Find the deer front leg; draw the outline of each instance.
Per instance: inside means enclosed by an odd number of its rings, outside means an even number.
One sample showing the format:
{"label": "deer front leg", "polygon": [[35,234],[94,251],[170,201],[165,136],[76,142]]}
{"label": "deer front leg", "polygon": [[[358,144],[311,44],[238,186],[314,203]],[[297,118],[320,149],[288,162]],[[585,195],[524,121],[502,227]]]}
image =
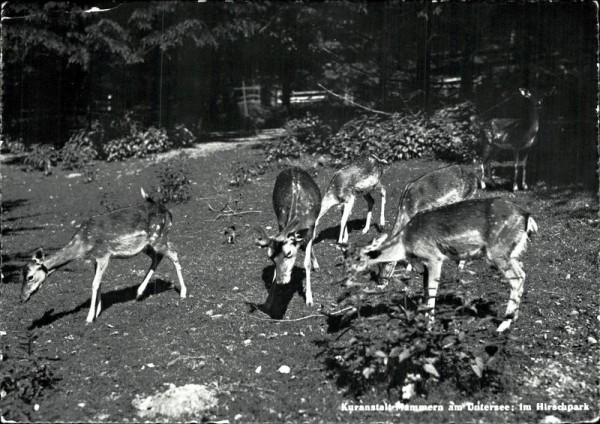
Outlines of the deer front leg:
{"label": "deer front leg", "polygon": [[518,179],[519,159],[519,151],[515,149],[514,156],[514,169],[513,188],[513,192],[514,192],[518,191],[518,182],[517,184]]}
{"label": "deer front leg", "polygon": [[428,329],[432,329],[435,315],[435,306],[439,282],[441,275],[443,260],[430,260],[424,264],[423,285],[424,283],[424,299],[426,302],[428,310],[427,315],[429,319],[428,324]]}
{"label": "deer front leg", "polygon": [[312,239],[307,243],[306,247],[304,261],[304,266],[306,275],[305,290],[305,299],[306,305],[311,306],[313,305],[313,299],[311,287],[311,265],[312,247],[313,241]]}
{"label": "deer front leg", "polygon": [[147,273],[146,277],[138,288],[136,295],[136,299],[139,300],[141,299],[150,280],[157,267],[161,261],[163,257],[163,255],[154,251],[149,255],[152,259],[152,263],[150,268]]}
{"label": "deer front leg", "polygon": [[86,321],[88,323],[92,323],[94,319],[98,317],[101,311],[101,294],[99,294],[101,283],[102,277],[108,265],[111,258],[107,257],[96,259],[96,265],[95,274],[92,287],[92,296],[90,302],[90,309],[87,316]]}
{"label": "deer front leg", "polygon": [[526,183],[526,167],[528,156],[528,152],[526,151],[523,158],[522,163],[522,186],[523,190],[528,190],[528,187]]}
{"label": "deer front leg", "polygon": [[348,238],[348,234],[347,223],[355,201],[355,197],[351,196],[344,204],[340,226],[340,233],[338,243],[343,243],[347,242]]}
{"label": "deer front leg", "polygon": [[503,275],[509,282],[511,288],[510,295],[505,314],[505,320],[500,325],[497,330],[497,332],[502,332],[509,328],[513,321],[515,321],[518,317],[519,308],[521,299],[524,289],[524,283],[526,275],[519,263],[516,259],[512,258],[508,262],[504,260],[496,260],[494,262]]}
{"label": "deer front leg", "polygon": [[375,201],[371,194],[369,193],[368,193],[363,196],[365,200],[367,203],[368,210],[364,230],[363,228],[362,234],[366,234],[368,231],[370,227],[372,218],[372,212]]}
{"label": "deer front leg", "polygon": [[178,260],[178,254],[169,246],[164,247],[166,248],[162,248],[160,252],[169,258],[175,267],[177,274],[180,286],[180,298],[186,298],[187,294],[187,289],[184,283],[182,273],[182,269]]}

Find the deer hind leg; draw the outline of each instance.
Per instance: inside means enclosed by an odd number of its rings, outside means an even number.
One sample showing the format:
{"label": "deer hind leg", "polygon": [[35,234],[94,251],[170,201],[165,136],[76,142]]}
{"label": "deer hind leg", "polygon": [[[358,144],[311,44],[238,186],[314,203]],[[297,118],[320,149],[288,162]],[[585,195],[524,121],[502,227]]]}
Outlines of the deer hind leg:
{"label": "deer hind leg", "polygon": [[491,183],[493,184],[493,178],[491,170],[491,166],[490,164],[491,160],[494,150],[493,144],[485,144],[482,156],[481,169],[481,173],[480,188],[485,190],[486,186],[485,182],[486,174],[486,170],[487,168],[489,178]]}
{"label": "deer hind leg", "polygon": [[380,225],[382,228],[385,227],[385,216],[386,196],[386,191],[385,186],[384,188],[383,185],[380,187],[381,197],[381,202],[380,221]]}
{"label": "deer hind leg", "polygon": [[500,271],[510,284],[510,294],[505,315],[505,319],[498,328],[496,332],[502,332],[509,328],[513,321],[517,320],[522,295],[524,290],[524,283],[526,275],[521,266],[516,258],[512,258],[508,260],[502,259],[493,261]]}
{"label": "deer hind leg", "polygon": [[340,233],[338,243],[346,243],[348,240],[348,235],[347,222],[351,213],[355,201],[355,197],[351,196],[344,204],[340,226]]}
{"label": "deer hind leg", "polygon": [[367,206],[368,210],[364,230],[363,228],[362,234],[366,234],[368,231],[370,227],[372,218],[372,213],[375,202],[374,198],[373,197],[370,193],[366,193],[363,197],[367,203]]}
{"label": "deer hind leg", "polygon": [[312,248],[313,240],[311,239],[307,244],[305,252],[304,262],[304,266],[306,275],[305,282],[305,300],[307,305],[312,306],[313,304],[313,299],[311,287],[311,259],[313,255]]}
{"label": "deer hind leg", "polygon": [[146,276],[141,284],[138,288],[136,295],[136,299],[139,300],[141,299],[150,280],[157,267],[162,260],[164,256],[153,249],[146,253],[151,257],[152,261],[151,267],[148,271]]}
{"label": "deer hind leg", "polygon": [[435,261],[430,261],[424,264],[423,282],[424,288],[424,299],[427,305],[428,310],[427,315],[429,319],[428,326],[429,330],[433,327],[435,312],[435,306],[439,281],[441,276],[441,272],[443,261],[441,260],[433,260]]}
{"label": "deer hind leg", "polygon": [[527,150],[524,154],[524,156],[522,162],[522,186],[523,190],[528,190],[528,187],[526,183],[526,166],[528,157],[528,153]]}
{"label": "deer hind leg", "polygon": [[102,277],[110,261],[110,257],[105,257],[96,259],[96,266],[92,289],[92,295],[90,303],[90,309],[87,316],[86,321],[88,323],[92,323],[94,319],[98,317],[101,311],[101,295],[100,290]]}
{"label": "deer hind leg", "polygon": [[166,246],[160,248],[159,253],[164,254],[172,262],[175,267],[177,274],[180,286],[180,298],[186,298],[187,294],[187,289],[184,283],[182,273],[182,269],[178,260],[178,256],[176,252],[172,248],[172,247],[167,244]]}

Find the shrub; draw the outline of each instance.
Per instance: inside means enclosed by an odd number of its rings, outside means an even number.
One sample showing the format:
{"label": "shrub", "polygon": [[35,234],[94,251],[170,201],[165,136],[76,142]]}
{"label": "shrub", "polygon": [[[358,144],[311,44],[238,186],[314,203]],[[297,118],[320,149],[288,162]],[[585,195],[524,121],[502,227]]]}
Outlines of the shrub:
{"label": "shrub", "polygon": [[[444,385],[451,385],[461,391],[471,394],[488,389],[497,390],[502,387],[501,378],[505,347],[491,343],[481,347],[482,329],[477,327],[491,322],[491,317],[470,323],[457,312],[464,311],[478,313],[477,308],[481,300],[461,294],[449,293],[436,307],[436,324],[431,331],[427,329],[428,318],[414,302],[400,294],[390,295],[388,291],[359,289],[355,286],[342,300],[342,305],[355,307],[343,320],[350,323],[345,336],[337,338],[330,344],[327,357],[329,365],[356,397],[371,389],[388,394],[389,400],[407,402],[411,399],[426,396],[434,391],[442,392]],[[488,332],[494,334],[491,324]],[[489,338],[495,340],[495,335]]]}
{"label": "shrub", "polygon": [[21,138],[15,139],[17,140],[12,140],[8,134],[2,135],[2,144],[1,148],[3,153],[9,153],[16,154],[25,152],[26,148]]}
{"label": "shrub", "polygon": [[146,131],[140,129],[141,125],[130,117],[130,115],[126,115],[124,120],[111,123],[111,132],[113,133],[119,130],[127,130],[127,132],[120,136],[109,140],[104,147],[107,161],[120,161],[132,157],[141,158],[153,153],[158,153],[168,150],[171,146],[166,131],[162,128],[149,127]]}
{"label": "shrub", "polygon": [[435,157],[440,159],[461,162],[472,161],[477,155],[476,148],[479,143],[479,129],[471,123],[469,117],[476,113],[472,103],[467,102],[437,110],[428,121],[422,114],[408,115],[399,114],[387,115],[363,115],[346,122],[332,138],[331,127],[322,123],[319,119],[308,115],[304,118],[289,121],[286,125],[284,134],[277,143],[267,148],[267,161],[289,157],[297,157],[305,153],[312,153],[328,154],[345,162],[349,161],[366,153],[370,153],[389,161],[403,160],[420,157]]}
{"label": "shrub", "polygon": [[296,119],[289,120],[285,125],[283,135],[279,141],[266,147],[266,161],[269,162],[287,157],[299,157],[306,152],[313,153],[323,152],[328,153],[326,148],[328,139],[331,135],[332,131],[330,126],[324,123],[317,117],[307,113],[305,117]]}
{"label": "shrub", "polygon": [[191,182],[189,175],[187,160],[182,153],[178,157],[161,165],[157,175],[160,183],[158,191],[162,202],[187,202],[191,197]]}
{"label": "shrub", "polygon": [[32,404],[37,399],[41,397],[46,389],[51,388],[58,379],[54,376],[47,359],[39,356],[32,349],[32,341],[34,337],[29,335],[21,338],[21,340],[14,340],[9,344],[7,337],[1,335],[7,333],[0,333],[2,340],[0,348],[0,392],[2,399],[2,417],[7,420],[26,421],[31,421]]}
{"label": "shrub", "polygon": [[186,147],[191,146],[195,143],[197,139],[193,132],[189,129],[183,124],[176,124],[174,128],[170,131],[168,135],[169,139],[174,146],[179,147]]}
{"label": "shrub", "polygon": [[49,145],[33,144],[31,150],[25,158],[24,163],[26,167],[26,170],[37,170],[44,171],[47,175],[51,173],[51,169],[58,163],[59,155],[53,145]]}
{"label": "shrub", "polygon": [[70,170],[86,168],[90,162],[98,157],[98,151],[96,146],[100,146],[103,140],[104,132],[98,121],[95,121],[90,128],[80,129],[74,133],[60,151],[61,166],[64,169]]}

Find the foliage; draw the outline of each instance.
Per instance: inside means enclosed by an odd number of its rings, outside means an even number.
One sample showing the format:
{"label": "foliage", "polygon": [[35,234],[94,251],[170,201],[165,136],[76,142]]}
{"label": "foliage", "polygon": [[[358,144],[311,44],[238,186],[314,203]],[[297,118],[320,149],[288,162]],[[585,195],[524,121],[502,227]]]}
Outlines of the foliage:
{"label": "foliage", "polygon": [[52,167],[55,167],[60,157],[58,152],[52,145],[34,144],[24,160],[25,165],[27,170],[38,170],[43,171],[47,174],[50,174]]}
{"label": "foliage", "polygon": [[15,154],[24,153],[26,149],[25,145],[22,139],[18,138],[13,140],[8,134],[3,134],[1,143],[1,149],[3,153],[10,153]]}
{"label": "foliage", "polygon": [[172,160],[162,164],[157,172],[157,176],[159,180],[159,187],[158,191],[162,202],[177,202],[175,203],[187,202],[191,197],[191,186],[190,173],[188,169],[187,161],[184,155],[180,154],[179,156]]}
{"label": "foliage", "polygon": [[248,161],[237,161],[232,164],[230,173],[231,177],[229,184],[236,187],[240,187],[248,183],[252,182],[252,179],[260,175],[265,174],[268,168],[264,164],[258,163],[249,164]]}
{"label": "foliage", "polygon": [[[401,294],[390,296],[387,290],[369,290],[356,284],[341,300],[342,306],[353,306],[352,310],[342,320],[349,323],[348,337],[337,339],[329,348],[330,365],[340,377],[340,381],[356,396],[363,394],[368,388],[385,391],[404,403],[415,397],[426,396],[430,391],[442,385],[452,385],[456,389],[471,394],[490,388],[497,390],[501,385],[499,368],[502,364],[499,345],[490,344],[481,349],[480,345],[481,329],[469,328],[457,314],[464,311],[477,313],[478,300],[463,294],[448,294],[436,307],[436,324],[432,330],[427,329],[428,320],[423,309],[417,307],[414,302]],[[477,323],[481,325],[492,320],[484,318]],[[446,304],[454,302],[454,307]],[[443,329],[437,330],[441,324]]]}
{"label": "foliage", "polygon": [[268,121],[271,120],[274,114],[273,110],[258,103],[248,103],[248,116],[245,118],[247,123],[252,129],[256,129],[263,128]]}
{"label": "foliage", "polygon": [[111,122],[110,127],[110,134],[114,134],[117,137],[109,139],[104,148],[107,161],[120,161],[131,157],[140,158],[147,156],[150,154],[163,152],[169,149],[171,145],[165,129],[161,128],[150,127],[145,131],[141,129],[142,125],[137,121],[132,118],[132,114],[128,113],[123,119]]}
{"label": "foliage", "polygon": [[370,153],[389,161],[405,160],[420,157],[434,157],[445,160],[463,162],[470,162],[476,157],[479,140],[478,129],[471,124],[469,117],[474,113],[474,107],[470,101],[441,109],[432,116],[428,122],[422,114],[412,115],[394,114],[390,116],[376,115],[363,115],[346,122],[334,136],[330,137],[331,127],[322,123],[319,119],[309,115],[302,119],[288,121],[284,134],[277,144],[267,147],[267,161],[284,157],[297,157],[305,153],[325,153],[346,162]]}
{"label": "foliage", "polygon": [[307,113],[303,118],[293,119],[289,121],[285,124],[283,137],[276,143],[266,146],[266,161],[269,162],[288,157],[298,158],[305,153],[320,153],[326,150],[323,146],[327,145],[327,141],[331,135],[331,127],[323,122],[317,117]]}
{"label": "foliage", "polygon": [[61,148],[60,153],[61,166],[64,169],[70,170],[86,168],[90,162],[98,157],[98,147],[101,146],[104,136],[104,130],[98,121],[94,121],[90,128],[79,129],[71,136],[65,145]]}
{"label": "foliage", "polygon": [[197,138],[191,130],[187,128],[184,124],[178,123],[180,124],[176,124],[172,130],[168,132],[169,139],[174,147],[188,147],[193,145],[197,140]]}
{"label": "foliage", "polygon": [[46,390],[51,388],[58,378],[54,377],[52,369],[49,365],[48,359],[38,355],[32,350],[34,336],[29,335],[23,336],[9,344],[6,333],[0,333],[2,340],[0,355],[0,395],[2,399],[2,418],[20,421],[31,421],[30,411],[33,410],[33,403],[42,396]]}

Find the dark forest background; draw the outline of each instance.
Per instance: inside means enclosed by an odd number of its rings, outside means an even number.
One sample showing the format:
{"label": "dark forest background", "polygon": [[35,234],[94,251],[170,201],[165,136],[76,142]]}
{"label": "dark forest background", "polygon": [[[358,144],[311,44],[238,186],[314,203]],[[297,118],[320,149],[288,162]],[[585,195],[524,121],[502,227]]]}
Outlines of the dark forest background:
{"label": "dark forest background", "polygon": [[[496,3],[356,2],[342,1],[318,3],[250,2],[96,2],[68,2],[4,3],[2,14],[2,137],[21,141],[27,146],[38,142],[61,147],[75,131],[90,126],[94,121],[121,119],[127,112],[148,126],[171,128],[181,123],[197,133],[245,129],[248,124],[239,106],[239,87],[260,86],[260,100],[264,113],[257,127],[275,127],[305,110],[292,102],[294,92],[328,89],[366,107],[389,112],[428,114],[445,105],[471,100],[483,118],[523,116],[522,100],[518,95],[519,86],[545,93],[555,87],[542,112],[539,141],[529,160],[534,176],[556,183],[597,184],[597,58],[596,5],[590,2],[574,3]],[[346,108],[335,108],[339,102],[332,97],[310,106],[316,114],[350,114]]]}

